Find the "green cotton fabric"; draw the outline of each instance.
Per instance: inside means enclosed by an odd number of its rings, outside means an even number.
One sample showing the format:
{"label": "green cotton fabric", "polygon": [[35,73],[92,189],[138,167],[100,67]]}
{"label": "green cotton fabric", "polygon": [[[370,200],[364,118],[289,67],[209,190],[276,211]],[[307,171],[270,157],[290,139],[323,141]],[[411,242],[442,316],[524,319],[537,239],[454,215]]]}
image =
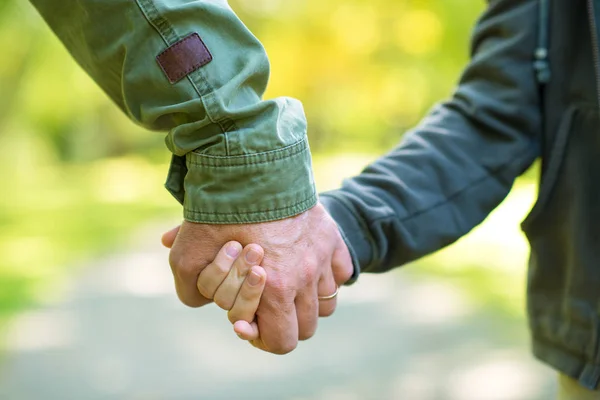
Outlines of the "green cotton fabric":
{"label": "green cotton fabric", "polygon": [[[30,0],[75,59],[117,105],[135,122],[149,129],[169,131],[165,143],[174,156],[165,187],[184,205],[184,216],[188,221],[211,224],[252,223],[281,219],[302,213],[316,204],[317,200],[306,133],[306,120],[301,102],[290,98],[262,99],[269,77],[269,62],[263,46],[244,25],[225,1],[153,0]],[[172,45],[196,32],[212,54],[213,60],[172,85],[156,60],[157,56]]]}

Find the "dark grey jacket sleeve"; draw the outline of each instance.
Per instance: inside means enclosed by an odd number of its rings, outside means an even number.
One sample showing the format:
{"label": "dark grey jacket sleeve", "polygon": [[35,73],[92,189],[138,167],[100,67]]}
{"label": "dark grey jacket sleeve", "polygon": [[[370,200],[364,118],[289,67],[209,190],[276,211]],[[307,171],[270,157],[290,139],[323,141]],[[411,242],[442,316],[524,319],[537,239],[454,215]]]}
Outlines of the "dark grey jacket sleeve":
{"label": "dark grey jacket sleeve", "polygon": [[321,201],[336,220],[356,262],[362,272],[383,272],[437,250],[455,241],[481,222],[507,195],[516,177],[526,170],[539,154],[541,131],[540,98],[533,65],[538,18],[537,0],[500,0],[492,2],[476,27],[472,47],[472,59],[451,99],[435,108],[413,131],[407,133],[398,147],[366,168],[360,175],[345,181],[341,189],[321,194]]}

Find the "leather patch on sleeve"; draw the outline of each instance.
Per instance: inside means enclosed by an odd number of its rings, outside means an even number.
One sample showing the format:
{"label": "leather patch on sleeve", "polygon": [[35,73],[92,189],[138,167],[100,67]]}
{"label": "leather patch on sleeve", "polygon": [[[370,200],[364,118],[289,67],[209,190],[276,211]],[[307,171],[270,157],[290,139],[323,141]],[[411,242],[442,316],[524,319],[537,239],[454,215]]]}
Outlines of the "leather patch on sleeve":
{"label": "leather patch on sleeve", "polygon": [[197,33],[194,33],[172,45],[156,57],[158,63],[172,85],[177,82],[189,74],[212,61],[212,56],[208,49]]}

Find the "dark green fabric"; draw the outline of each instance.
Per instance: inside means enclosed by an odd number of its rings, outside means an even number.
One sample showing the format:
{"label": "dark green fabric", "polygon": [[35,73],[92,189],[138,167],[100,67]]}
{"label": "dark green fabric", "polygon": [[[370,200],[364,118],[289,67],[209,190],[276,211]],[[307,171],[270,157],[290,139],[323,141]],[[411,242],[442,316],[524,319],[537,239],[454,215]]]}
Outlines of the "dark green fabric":
{"label": "dark green fabric", "polygon": [[[269,221],[296,215],[315,205],[317,200],[306,133],[306,122],[302,106],[296,99],[284,98],[266,101],[262,100],[269,76],[269,61],[262,45],[248,30],[224,1],[152,0],[30,0],[74,57],[116,104],[134,121],[150,129],[169,130],[165,143],[174,155],[166,187],[184,206],[184,217],[190,221],[216,224]],[[193,33],[198,33],[213,56],[213,60],[175,84],[171,84],[157,62],[156,57],[171,45]]]}
{"label": "dark green fabric", "polygon": [[[528,307],[534,354],[541,360],[589,388],[596,388],[600,380],[600,124],[594,51],[599,30],[594,16],[600,9],[596,0],[553,0],[549,2],[549,25],[541,24],[540,0],[493,0],[475,29],[471,60],[452,98],[436,107],[422,123],[405,137],[397,148],[368,167],[362,174],[345,182],[342,188],[322,195],[322,200],[343,230],[362,272],[384,272],[437,250],[455,241],[481,222],[505,197],[514,181],[537,157],[542,157],[542,172],[539,199],[523,225],[532,248],[529,266]],[[545,28],[549,34],[549,71],[539,67],[540,53],[536,51]],[[549,76],[550,82],[540,85]]]}

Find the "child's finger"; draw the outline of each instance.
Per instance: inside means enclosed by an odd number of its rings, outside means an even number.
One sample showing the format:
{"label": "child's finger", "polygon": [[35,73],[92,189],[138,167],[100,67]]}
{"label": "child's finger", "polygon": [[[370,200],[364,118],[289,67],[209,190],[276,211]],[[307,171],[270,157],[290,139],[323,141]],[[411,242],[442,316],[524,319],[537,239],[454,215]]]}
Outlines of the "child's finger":
{"label": "child's finger", "polygon": [[224,281],[218,288],[213,299],[218,306],[225,310],[231,310],[242,287],[246,278],[252,267],[258,265],[262,260],[264,253],[263,248],[255,244],[251,244],[245,247],[241,255],[237,258]]}
{"label": "child's finger", "polygon": [[234,325],[234,330],[239,337],[243,340],[250,341],[257,340],[259,337],[259,332],[258,327],[256,322],[249,323],[245,321],[237,321]]}
{"label": "child's finger", "polygon": [[261,266],[253,266],[247,276],[238,294],[234,304],[228,313],[228,317],[231,323],[235,323],[237,321],[242,321],[251,322],[255,320],[255,315],[259,305],[266,281],[266,272]]}
{"label": "child's finger", "polygon": [[212,300],[216,292],[229,273],[236,259],[242,250],[242,246],[240,243],[232,241],[223,246],[212,263],[205,267],[198,277],[197,284],[198,291],[205,297]]}

